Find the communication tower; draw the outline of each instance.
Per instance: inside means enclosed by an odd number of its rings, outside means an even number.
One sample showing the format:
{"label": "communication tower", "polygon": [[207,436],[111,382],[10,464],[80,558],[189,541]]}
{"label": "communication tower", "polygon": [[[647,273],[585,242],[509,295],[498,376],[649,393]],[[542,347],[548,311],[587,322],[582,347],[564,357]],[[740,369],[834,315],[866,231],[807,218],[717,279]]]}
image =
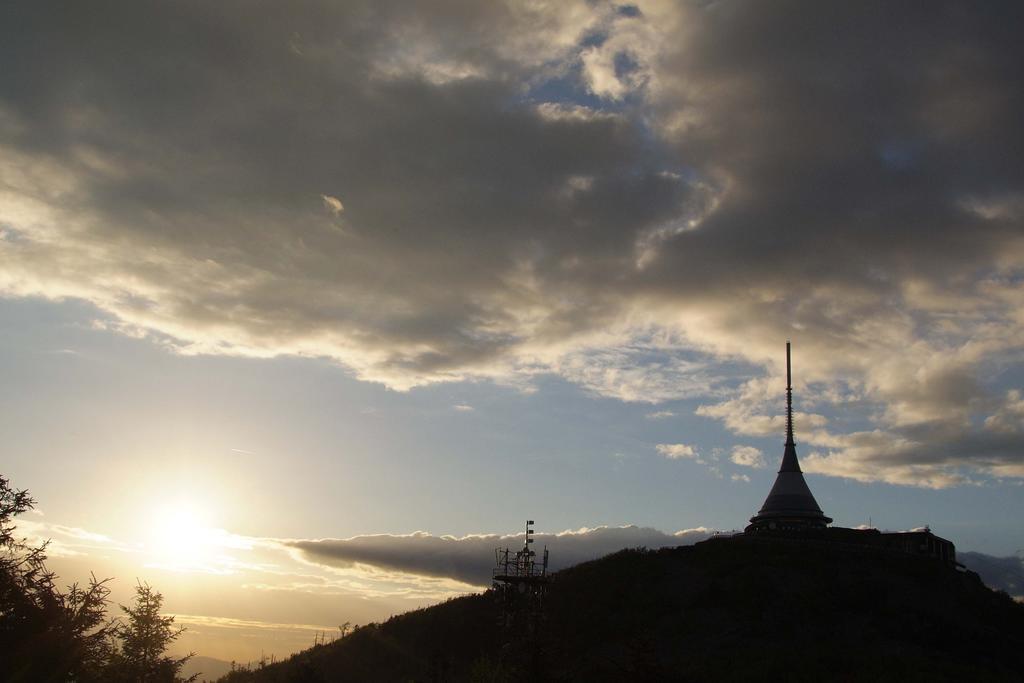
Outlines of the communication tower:
{"label": "communication tower", "polygon": [[493,571],[493,586],[501,606],[499,625],[508,630],[513,639],[531,640],[537,637],[543,615],[544,600],[550,580],[548,573],[549,555],[546,546],[543,551],[542,559],[538,561],[537,554],[531,547],[534,542],[533,520],[527,520],[523,549],[514,551],[507,548],[495,550],[496,565]]}

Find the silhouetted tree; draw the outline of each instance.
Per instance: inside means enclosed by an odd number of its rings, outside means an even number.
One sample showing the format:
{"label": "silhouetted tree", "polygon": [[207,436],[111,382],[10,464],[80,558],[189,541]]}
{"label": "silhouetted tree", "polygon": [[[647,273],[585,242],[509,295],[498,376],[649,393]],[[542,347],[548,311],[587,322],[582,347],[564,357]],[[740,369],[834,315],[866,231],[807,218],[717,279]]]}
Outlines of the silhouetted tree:
{"label": "silhouetted tree", "polygon": [[132,606],[120,605],[126,619],[118,622],[113,631],[114,642],[106,680],[130,683],[178,683],[182,681],[194,681],[198,674],[186,679],[179,676],[181,668],[194,654],[176,658],[164,654],[167,648],[185,629],[181,627],[174,628],[174,617],[161,615],[163,596],[148,585],[140,582],[137,586],[135,600]]}
{"label": "silhouetted tree", "polygon": [[4,664],[0,669],[0,681],[90,681],[103,679],[102,671],[109,656],[108,637],[112,625],[106,621],[105,611],[109,591],[104,582],[92,577],[88,586],[71,585],[64,593],[55,586],[55,574],[45,566],[47,542],[35,547],[16,535],[13,518],[33,508],[34,502],[26,490],[12,490],[7,479],[0,475],[0,653],[4,653]]}

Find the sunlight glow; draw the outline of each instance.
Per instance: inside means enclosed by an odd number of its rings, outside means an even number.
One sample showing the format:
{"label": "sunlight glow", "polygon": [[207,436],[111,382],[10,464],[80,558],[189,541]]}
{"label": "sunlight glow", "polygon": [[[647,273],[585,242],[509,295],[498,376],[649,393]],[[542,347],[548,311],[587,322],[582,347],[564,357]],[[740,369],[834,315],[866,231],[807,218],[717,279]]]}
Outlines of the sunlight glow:
{"label": "sunlight glow", "polygon": [[203,538],[206,527],[207,516],[205,510],[191,502],[182,501],[161,507],[155,512],[148,546],[152,552],[163,560],[170,560],[178,562],[187,562],[200,559],[203,552]]}
{"label": "sunlight glow", "polygon": [[235,561],[224,553],[228,549],[250,549],[251,545],[246,539],[209,525],[210,518],[207,509],[190,501],[180,501],[158,508],[154,513],[146,547],[153,561],[151,565],[175,571],[185,571],[215,573],[231,573]]}

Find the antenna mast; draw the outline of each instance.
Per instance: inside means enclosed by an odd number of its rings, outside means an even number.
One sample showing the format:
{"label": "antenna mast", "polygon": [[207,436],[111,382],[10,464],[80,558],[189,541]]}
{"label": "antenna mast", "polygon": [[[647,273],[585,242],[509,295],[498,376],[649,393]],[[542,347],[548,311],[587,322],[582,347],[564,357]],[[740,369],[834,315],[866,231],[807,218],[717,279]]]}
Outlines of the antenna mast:
{"label": "antenna mast", "polygon": [[786,344],[787,380],[786,394],[787,406],[787,435],[786,446],[794,445],[793,432],[792,392],[791,377],[791,344],[788,339]]}

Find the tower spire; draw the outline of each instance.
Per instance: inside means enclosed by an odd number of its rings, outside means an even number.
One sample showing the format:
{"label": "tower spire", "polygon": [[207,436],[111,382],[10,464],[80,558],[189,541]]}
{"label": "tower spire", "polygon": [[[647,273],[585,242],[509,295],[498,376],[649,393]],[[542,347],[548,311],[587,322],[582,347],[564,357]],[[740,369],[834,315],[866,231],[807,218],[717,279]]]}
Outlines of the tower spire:
{"label": "tower spire", "polygon": [[800,468],[795,448],[793,424],[791,342],[787,339],[786,348],[786,441],[783,456],[776,480],[762,508],[751,520],[752,529],[772,529],[821,528],[832,522],[831,518],[826,517],[818,505],[807,485]]}
{"label": "tower spire", "polygon": [[787,419],[786,428],[786,446],[791,446],[795,445],[793,434],[792,392],[791,375],[791,343],[787,339],[786,348],[786,367],[787,375],[786,398]]}

